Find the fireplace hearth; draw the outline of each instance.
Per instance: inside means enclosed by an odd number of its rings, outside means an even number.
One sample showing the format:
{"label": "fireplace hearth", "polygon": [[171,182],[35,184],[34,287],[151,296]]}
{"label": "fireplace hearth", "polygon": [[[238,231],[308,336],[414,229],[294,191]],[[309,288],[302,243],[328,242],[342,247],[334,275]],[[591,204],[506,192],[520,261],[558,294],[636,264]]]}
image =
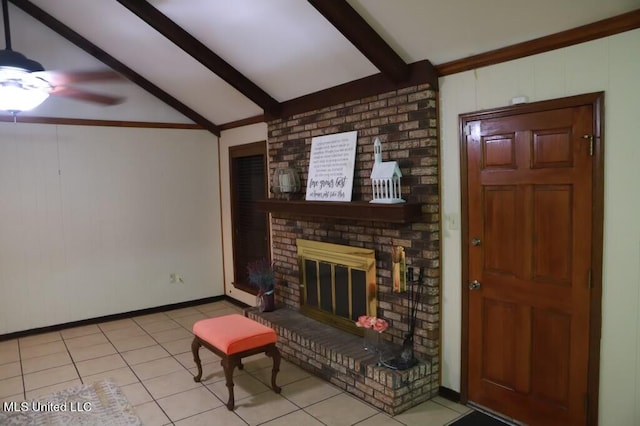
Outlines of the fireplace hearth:
{"label": "fireplace hearth", "polygon": [[437,395],[438,389],[437,376],[433,376],[431,363],[427,360],[421,360],[414,366],[401,372],[384,366],[380,358],[388,354],[401,352],[401,347],[387,342],[383,353],[364,349],[363,338],[327,325],[291,309],[280,308],[272,312],[260,312],[255,308],[248,308],[244,311],[248,317],[274,329],[279,337],[277,345],[284,359],[330,382],[340,388],[392,415],[398,414]]}

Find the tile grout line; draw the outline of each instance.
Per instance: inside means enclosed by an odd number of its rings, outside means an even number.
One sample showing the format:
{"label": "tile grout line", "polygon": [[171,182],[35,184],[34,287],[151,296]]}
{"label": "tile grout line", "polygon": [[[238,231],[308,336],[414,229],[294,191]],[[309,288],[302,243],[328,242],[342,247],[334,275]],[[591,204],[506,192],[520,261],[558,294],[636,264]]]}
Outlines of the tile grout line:
{"label": "tile grout line", "polygon": [[[168,414],[158,402],[155,397],[149,390],[142,380],[138,375],[132,367],[134,364],[130,364],[109,338],[106,334],[105,336],[114,347],[129,369],[136,378],[141,385],[150,396],[152,400],[170,422],[171,426],[175,424],[171,419]],[[159,342],[138,323],[133,316],[132,321],[139,327],[153,340],[161,347],[166,350]],[[138,349],[144,349],[143,347]]]}
{"label": "tile grout line", "polygon": [[60,332],[60,337],[71,360],[77,375],[80,380],[81,384],[85,384],[83,379],[79,371],[75,360],[71,353],[66,341]]}
{"label": "tile grout line", "polygon": [[16,339],[17,349],[18,347],[18,352],[20,367],[21,376],[24,400],[26,401],[26,386],[24,376],[24,372],[22,360],[21,346],[20,341],[19,339]]}
{"label": "tile grout line", "polygon": [[[41,370],[37,370],[29,373],[24,373],[23,365],[22,352],[20,348],[20,340],[18,339],[19,352],[21,369],[24,393],[24,400],[27,401],[26,392],[27,392],[26,387],[25,375],[41,373],[55,368],[63,367],[70,364],[64,364],[62,365],[49,367]],[[59,337],[65,348],[66,352],[71,360],[71,364],[74,364],[74,369],[76,369],[76,373],[78,374],[78,378],[80,378],[79,373],[76,368],[72,357],[66,344],[62,336],[58,330]],[[35,357],[29,358],[29,360],[33,360],[62,353],[64,352],[63,351],[55,352],[50,354],[42,355]],[[53,384],[47,385],[32,389],[29,390],[29,392],[35,391],[52,386],[59,384],[58,382]],[[59,341],[54,339],[54,341],[42,343],[38,343],[37,345],[55,343]],[[36,398],[30,398],[33,399],[38,399]]]}

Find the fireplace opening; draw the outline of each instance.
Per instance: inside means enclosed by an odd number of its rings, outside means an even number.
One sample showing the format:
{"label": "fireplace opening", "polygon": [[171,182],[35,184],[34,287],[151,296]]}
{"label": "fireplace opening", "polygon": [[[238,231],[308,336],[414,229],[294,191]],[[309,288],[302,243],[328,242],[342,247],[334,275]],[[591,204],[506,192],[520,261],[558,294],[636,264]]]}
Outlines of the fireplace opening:
{"label": "fireplace opening", "polygon": [[375,255],[374,250],[328,243],[298,239],[297,244],[301,289],[301,301],[300,312],[329,325],[359,335],[363,335],[363,330],[355,326],[355,321],[362,315],[376,316],[377,298]]}

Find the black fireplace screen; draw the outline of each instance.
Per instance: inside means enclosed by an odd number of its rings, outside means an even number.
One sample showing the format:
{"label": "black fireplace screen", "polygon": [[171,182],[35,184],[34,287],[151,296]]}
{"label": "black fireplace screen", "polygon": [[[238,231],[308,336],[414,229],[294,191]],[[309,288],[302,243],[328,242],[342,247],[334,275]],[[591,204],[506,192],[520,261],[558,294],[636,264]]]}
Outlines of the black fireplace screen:
{"label": "black fireplace screen", "polygon": [[359,316],[367,314],[366,272],[364,271],[340,265],[333,265],[328,263],[305,259],[304,277],[306,285],[305,298],[306,305],[340,317],[356,321]]}

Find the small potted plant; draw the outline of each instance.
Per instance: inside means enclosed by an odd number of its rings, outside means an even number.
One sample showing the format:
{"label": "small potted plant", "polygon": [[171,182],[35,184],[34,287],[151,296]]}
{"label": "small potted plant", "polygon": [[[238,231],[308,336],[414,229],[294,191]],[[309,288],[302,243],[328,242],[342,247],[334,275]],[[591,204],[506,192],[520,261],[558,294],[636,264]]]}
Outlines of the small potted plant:
{"label": "small potted plant", "polygon": [[262,258],[251,262],[247,266],[248,277],[250,284],[258,289],[258,292],[256,296],[256,304],[261,312],[267,312],[275,310],[275,276],[272,263],[267,258]]}

